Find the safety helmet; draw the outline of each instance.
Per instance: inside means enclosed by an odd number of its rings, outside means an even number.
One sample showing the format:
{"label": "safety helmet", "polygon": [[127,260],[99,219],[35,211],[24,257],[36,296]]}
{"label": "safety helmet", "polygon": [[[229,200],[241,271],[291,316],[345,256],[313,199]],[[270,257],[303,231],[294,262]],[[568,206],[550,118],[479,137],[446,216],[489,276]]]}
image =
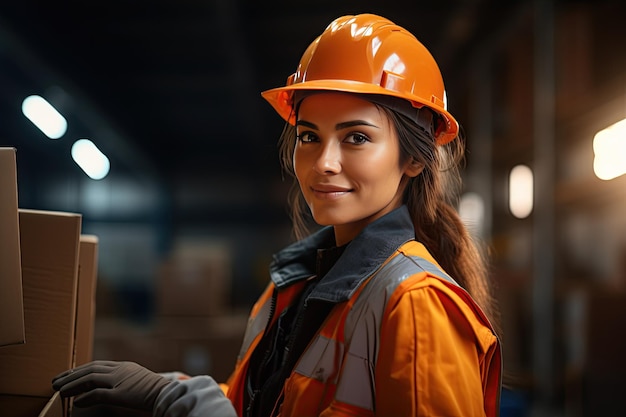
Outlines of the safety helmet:
{"label": "safety helmet", "polygon": [[439,67],[430,52],[407,30],[380,16],[372,14],[360,14],[339,17],[329,24],[322,34],[311,43],[302,56],[296,72],[288,78],[285,86],[268,90],[261,93],[283,119],[295,125],[295,115],[293,98],[294,92],[301,90],[321,90],[390,96],[408,100],[416,108],[428,107],[440,116],[441,121],[434,132],[437,144],[442,145],[452,140],[457,136],[459,128],[457,121],[447,110],[443,79]]}

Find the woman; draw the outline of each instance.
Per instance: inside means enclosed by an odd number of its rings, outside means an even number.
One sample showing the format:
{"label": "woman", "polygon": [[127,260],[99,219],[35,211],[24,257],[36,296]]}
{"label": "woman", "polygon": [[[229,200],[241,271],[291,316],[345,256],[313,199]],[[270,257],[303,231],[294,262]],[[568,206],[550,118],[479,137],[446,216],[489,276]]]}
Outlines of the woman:
{"label": "woman", "polygon": [[[78,395],[75,405],[107,403],[151,410],[157,416],[192,415],[236,416],[497,416],[501,379],[500,345],[489,319],[496,319],[482,260],[452,205],[457,163],[462,153],[458,124],[445,107],[444,86],[437,64],[422,44],[410,33],[381,16],[365,14],[338,18],[309,46],[286,86],[264,92],[263,96],[288,123],[279,141],[283,167],[294,176],[293,219],[298,241],[276,254],[270,269],[271,282],[254,306],[235,370],[226,384],[219,385],[208,376],[158,375],[134,363],[97,361],[59,375],[52,384],[64,396]],[[323,227],[309,235],[311,220]]]}

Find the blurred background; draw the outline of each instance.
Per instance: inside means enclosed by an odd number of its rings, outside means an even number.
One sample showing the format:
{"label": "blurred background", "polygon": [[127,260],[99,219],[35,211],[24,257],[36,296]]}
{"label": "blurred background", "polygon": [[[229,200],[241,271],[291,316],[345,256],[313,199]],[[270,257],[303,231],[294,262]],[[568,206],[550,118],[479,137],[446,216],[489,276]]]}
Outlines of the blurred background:
{"label": "blurred background", "polygon": [[223,381],[232,368],[245,327],[248,310],[268,280],[267,269],[272,253],[293,240],[285,201],[290,183],[280,172],[276,144],[283,122],[260,96],[260,91],[282,85],[295,68],[303,51],[331,20],[341,15],[368,12],[379,13],[412,31],[432,52],[444,74],[449,108],[467,132],[467,158],[459,210],[468,227],[489,251],[492,277],[502,314],[505,367],[515,386],[503,396],[503,416],[579,416],[618,415],[624,408],[626,357],[626,293],[626,3],[618,0],[577,1],[549,0],[363,1],[141,0],[75,1],[3,1],[0,6],[0,145],[17,147],[19,206],[25,208],[79,212],[83,214],[83,232],[100,238],[94,358],[137,361],[156,371],[182,370],[191,374],[208,373]]}

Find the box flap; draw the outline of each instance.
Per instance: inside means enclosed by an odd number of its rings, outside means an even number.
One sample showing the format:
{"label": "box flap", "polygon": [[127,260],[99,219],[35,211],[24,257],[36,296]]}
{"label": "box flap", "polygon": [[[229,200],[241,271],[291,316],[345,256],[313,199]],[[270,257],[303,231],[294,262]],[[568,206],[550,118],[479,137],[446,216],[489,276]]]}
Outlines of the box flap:
{"label": "box flap", "polygon": [[76,325],[75,348],[75,360],[74,367],[91,361],[93,353],[93,343],[94,333],[95,311],[96,306],[95,302],[98,258],[98,237],[93,235],[80,235],[80,242],[79,258],[78,291]]}
{"label": "box flap", "polygon": [[39,414],[38,417],[64,417],[66,414],[64,405],[63,400],[58,392],[54,392],[56,393],[52,396],[43,409]]}
{"label": "box flap", "polygon": [[19,344],[24,343],[25,337],[23,303],[21,261],[19,235],[16,154],[15,148],[0,148],[0,200],[0,346]]}

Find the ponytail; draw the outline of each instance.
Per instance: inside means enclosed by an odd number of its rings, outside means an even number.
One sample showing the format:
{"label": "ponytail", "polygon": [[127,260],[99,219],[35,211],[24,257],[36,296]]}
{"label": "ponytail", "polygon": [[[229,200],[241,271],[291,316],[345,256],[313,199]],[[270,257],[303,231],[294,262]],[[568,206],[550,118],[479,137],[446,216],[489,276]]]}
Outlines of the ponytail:
{"label": "ponytail", "polygon": [[491,289],[488,270],[483,250],[470,234],[461,219],[455,207],[458,203],[461,180],[459,169],[464,159],[465,139],[462,128],[457,139],[443,146],[436,145],[431,131],[427,131],[410,119],[389,109],[382,107],[396,127],[402,154],[405,158],[411,158],[423,164],[424,168],[418,176],[410,179],[404,192],[404,202],[408,207],[415,229],[416,239],[424,244],[443,269],[462,287],[466,290],[483,310],[496,330],[499,331],[499,315]]}

